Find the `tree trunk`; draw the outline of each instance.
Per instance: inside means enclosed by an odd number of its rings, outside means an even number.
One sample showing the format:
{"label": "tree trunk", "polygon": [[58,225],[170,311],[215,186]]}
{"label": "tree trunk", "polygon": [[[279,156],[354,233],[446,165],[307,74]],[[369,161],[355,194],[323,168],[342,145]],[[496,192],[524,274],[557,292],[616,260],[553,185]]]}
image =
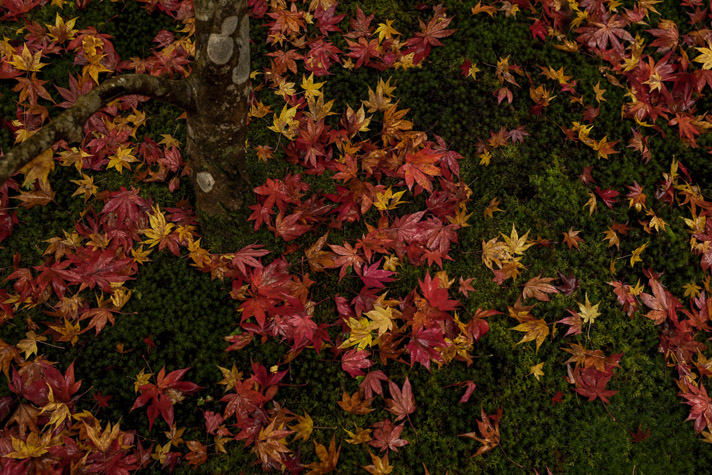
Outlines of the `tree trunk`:
{"label": "tree trunk", "polygon": [[245,144],[248,107],[250,66],[249,51],[249,20],[246,0],[195,0],[195,18],[196,58],[189,81],[193,89],[195,107],[188,111],[186,156],[190,167],[196,198],[196,205],[203,234],[207,240],[206,244],[214,251],[224,251],[223,238],[228,235],[235,224],[231,223],[231,216],[243,209],[245,198],[249,185],[245,164]]}

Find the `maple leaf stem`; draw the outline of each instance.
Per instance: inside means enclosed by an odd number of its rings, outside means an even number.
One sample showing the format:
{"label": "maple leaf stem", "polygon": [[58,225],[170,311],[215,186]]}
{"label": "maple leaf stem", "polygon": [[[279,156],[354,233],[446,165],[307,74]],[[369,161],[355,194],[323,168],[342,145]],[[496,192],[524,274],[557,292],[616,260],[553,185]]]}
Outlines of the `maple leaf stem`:
{"label": "maple leaf stem", "polygon": [[407,414],[407,418],[409,423],[410,424],[412,429],[414,430],[416,438],[416,441],[419,441],[417,430],[414,426],[410,418],[410,416],[411,415]]}
{"label": "maple leaf stem", "polygon": [[604,408],[606,411],[611,417],[614,422],[616,422],[616,420],[615,418],[609,410],[606,404],[602,401],[601,402],[604,407]]}
{"label": "maple leaf stem", "polygon": [[49,346],[54,348],[61,349],[66,349],[62,346],[60,346],[56,345],[41,341],[38,340],[37,342],[41,344]]}
{"label": "maple leaf stem", "polygon": [[516,465],[518,467],[522,469],[524,468],[523,465],[520,464],[516,462],[508,456],[501,445],[502,444],[498,445],[498,446],[502,452],[505,457],[512,463]]}

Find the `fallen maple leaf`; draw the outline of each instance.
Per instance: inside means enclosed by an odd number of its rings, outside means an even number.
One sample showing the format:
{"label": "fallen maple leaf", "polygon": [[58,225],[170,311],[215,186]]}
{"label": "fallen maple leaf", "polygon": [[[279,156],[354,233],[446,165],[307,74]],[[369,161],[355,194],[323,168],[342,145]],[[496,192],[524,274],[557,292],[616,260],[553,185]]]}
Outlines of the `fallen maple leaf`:
{"label": "fallen maple leaf", "polygon": [[554,293],[558,293],[559,289],[548,283],[556,279],[551,277],[542,278],[541,275],[532,278],[524,284],[524,288],[522,298],[526,299],[531,297],[541,301],[548,301],[550,300],[547,294]]}
{"label": "fallen maple leaf", "polygon": [[389,388],[392,398],[393,399],[386,399],[387,410],[396,416],[396,422],[406,417],[414,412],[416,408],[415,400],[411,390],[411,386],[407,376],[401,390],[394,382],[389,381]]}
{"label": "fallen maple leaf", "polygon": [[475,457],[481,455],[491,450],[500,444],[499,422],[502,416],[503,411],[501,407],[498,409],[496,414],[491,415],[487,415],[481,407],[481,420],[477,421],[479,433],[483,437],[480,437],[474,432],[459,434],[458,437],[467,437],[478,441],[483,444],[472,457]]}
{"label": "fallen maple leaf", "polygon": [[400,438],[405,425],[402,423],[396,426],[388,419],[383,420],[372,424],[373,430],[373,434],[374,440],[367,443],[372,446],[378,448],[382,451],[385,450],[391,450],[398,451],[399,448],[409,444],[409,441]]}

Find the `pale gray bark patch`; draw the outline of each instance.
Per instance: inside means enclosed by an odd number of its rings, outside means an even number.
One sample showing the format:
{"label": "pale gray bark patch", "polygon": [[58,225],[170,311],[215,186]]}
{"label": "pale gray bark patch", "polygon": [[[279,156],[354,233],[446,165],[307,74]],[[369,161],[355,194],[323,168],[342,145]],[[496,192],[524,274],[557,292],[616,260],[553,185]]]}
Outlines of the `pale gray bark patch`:
{"label": "pale gray bark patch", "polygon": [[210,20],[211,16],[214,6],[212,1],[202,1],[194,2],[194,14],[196,19],[200,21],[206,21]]}
{"label": "pale gray bark patch", "polygon": [[221,34],[227,36],[231,36],[237,27],[238,21],[238,16],[230,16],[225,19],[222,24],[221,29]]}
{"label": "pale gray bark patch", "polygon": [[249,16],[245,14],[242,18],[240,25],[239,36],[240,40],[245,44],[249,45]]}
{"label": "pale gray bark patch", "polygon": [[230,37],[216,34],[211,34],[208,39],[207,52],[208,57],[215,65],[222,65],[227,63],[232,56],[234,47],[232,39]]}
{"label": "pale gray bark patch", "polygon": [[243,17],[240,25],[239,36],[236,40],[239,55],[238,64],[233,70],[233,75],[232,79],[234,84],[242,84],[249,78],[250,70],[250,58],[249,35],[249,18],[247,15]]}
{"label": "pale gray bark patch", "polygon": [[202,191],[206,193],[210,192],[215,184],[215,180],[211,174],[207,172],[201,172],[197,174],[197,182]]}

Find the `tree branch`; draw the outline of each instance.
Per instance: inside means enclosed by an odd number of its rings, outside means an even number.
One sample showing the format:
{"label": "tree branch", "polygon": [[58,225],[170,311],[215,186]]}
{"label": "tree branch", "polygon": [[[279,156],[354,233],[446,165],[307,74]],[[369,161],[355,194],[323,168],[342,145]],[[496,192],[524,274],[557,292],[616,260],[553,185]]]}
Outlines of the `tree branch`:
{"label": "tree branch", "polygon": [[69,143],[80,142],[84,135],[83,126],[94,113],[116,98],[127,95],[141,95],[160,100],[188,111],[194,110],[195,101],[193,91],[187,79],[177,80],[170,80],[142,74],[128,74],[115,77],[103,83],[86,95],[79,97],[72,106],[21,144],[15,147],[0,160],[0,186],[4,183],[16,172],[58,141],[65,140]]}

